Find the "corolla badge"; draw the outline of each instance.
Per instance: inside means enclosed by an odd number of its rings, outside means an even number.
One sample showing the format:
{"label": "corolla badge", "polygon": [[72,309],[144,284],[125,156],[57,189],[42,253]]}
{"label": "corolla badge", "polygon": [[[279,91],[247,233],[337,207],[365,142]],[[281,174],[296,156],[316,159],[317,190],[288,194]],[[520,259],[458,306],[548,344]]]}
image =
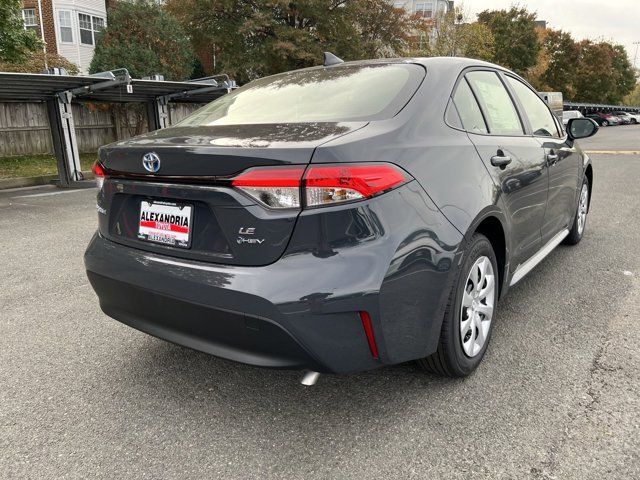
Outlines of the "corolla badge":
{"label": "corolla badge", "polygon": [[160,158],[157,154],[153,152],[149,152],[144,155],[142,159],[143,167],[148,171],[152,173],[156,173],[159,171],[161,164]]}

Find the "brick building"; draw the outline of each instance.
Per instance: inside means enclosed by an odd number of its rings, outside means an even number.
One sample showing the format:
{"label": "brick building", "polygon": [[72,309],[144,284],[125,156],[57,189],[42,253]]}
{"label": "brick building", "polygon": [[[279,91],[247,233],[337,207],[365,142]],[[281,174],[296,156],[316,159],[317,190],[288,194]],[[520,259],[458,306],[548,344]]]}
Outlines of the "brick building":
{"label": "brick building", "polygon": [[26,29],[33,29],[44,41],[48,52],[57,53],[78,66],[81,73],[87,73],[94,53],[96,33],[103,29],[106,23],[106,0],[22,0],[23,7],[22,14]]}

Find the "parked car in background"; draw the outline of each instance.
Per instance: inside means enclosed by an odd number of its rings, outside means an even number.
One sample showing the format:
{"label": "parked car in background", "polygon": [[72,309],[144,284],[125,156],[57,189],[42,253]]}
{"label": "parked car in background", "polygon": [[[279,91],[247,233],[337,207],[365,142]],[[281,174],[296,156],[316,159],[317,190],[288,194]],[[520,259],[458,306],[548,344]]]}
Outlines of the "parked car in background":
{"label": "parked car in background", "polygon": [[620,122],[618,118],[608,114],[604,114],[599,112],[596,113],[588,114],[585,116],[592,119],[598,123],[598,125],[603,126],[619,125]]}
{"label": "parked car in background", "polygon": [[618,121],[620,125],[627,125],[631,123],[630,119],[628,117],[619,115],[615,113],[612,113],[611,116],[615,117]]}
{"label": "parked car in background", "polygon": [[584,117],[582,113],[580,111],[576,110],[571,110],[569,111],[564,111],[562,115],[562,120],[565,127],[568,123],[570,119],[577,118],[582,118]]}
{"label": "parked car in background", "polygon": [[100,187],[97,194],[98,228],[84,256],[87,273],[104,313],[143,332],[224,358],[265,367],[301,369],[339,373],[355,372],[415,360],[428,371],[454,377],[469,375],[481,361],[491,337],[498,301],[560,243],[577,244],[584,234],[593,179],[592,163],[575,140],[595,134],[599,127],[585,118],[571,119],[566,128],[527,82],[511,71],[486,62],[463,58],[389,59],[346,63],[329,57],[325,65],[258,79],[212,102],[174,126],[102,147],[93,170]]}
{"label": "parked car in background", "polygon": [[613,113],[624,121],[625,121],[625,124],[639,124],[640,122],[640,114],[635,114],[627,112],[619,111],[617,112],[613,112]]}

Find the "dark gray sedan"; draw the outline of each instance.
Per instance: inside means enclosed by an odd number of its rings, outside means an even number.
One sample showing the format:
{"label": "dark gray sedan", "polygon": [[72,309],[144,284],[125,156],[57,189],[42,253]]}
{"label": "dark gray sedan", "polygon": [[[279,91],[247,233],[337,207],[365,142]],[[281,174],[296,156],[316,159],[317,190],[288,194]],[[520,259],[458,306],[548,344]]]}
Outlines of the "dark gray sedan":
{"label": "dark gray sedan", "polygon": [[589,119],[573,118],[565,129],[534,90],[516,74],[492,64],[462,58],[429,58],[339,63],[295,71],[257,80],[214,101],[175,126],[103,147],[94,171],[100,184],[98,203],[99,228],[84,256],[87,273],[105,314],[149,334],[218,356],[263,367],[304,369],[316,372],[355,372],[415,359],[431,372],[452,376],[466,376],[480,363],[489,343],[499,299],[560,243],[578,244],[584,233],[593,181],[592,164],[574,140],[595,134],[598,127]]}

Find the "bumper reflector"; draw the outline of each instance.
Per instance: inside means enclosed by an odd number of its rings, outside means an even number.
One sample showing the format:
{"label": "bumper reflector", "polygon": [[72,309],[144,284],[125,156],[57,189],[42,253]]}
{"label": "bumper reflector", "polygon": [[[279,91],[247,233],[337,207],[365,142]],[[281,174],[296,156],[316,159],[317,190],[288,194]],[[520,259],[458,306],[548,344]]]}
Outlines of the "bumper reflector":
{"label": "bumper reflector", "polygon": [[359,315],[361,319],[363,327],[371,354],[374,359],[379,359],[377,346],[376,344],[373,330],[370,315],[365,311],[360,311]]}

